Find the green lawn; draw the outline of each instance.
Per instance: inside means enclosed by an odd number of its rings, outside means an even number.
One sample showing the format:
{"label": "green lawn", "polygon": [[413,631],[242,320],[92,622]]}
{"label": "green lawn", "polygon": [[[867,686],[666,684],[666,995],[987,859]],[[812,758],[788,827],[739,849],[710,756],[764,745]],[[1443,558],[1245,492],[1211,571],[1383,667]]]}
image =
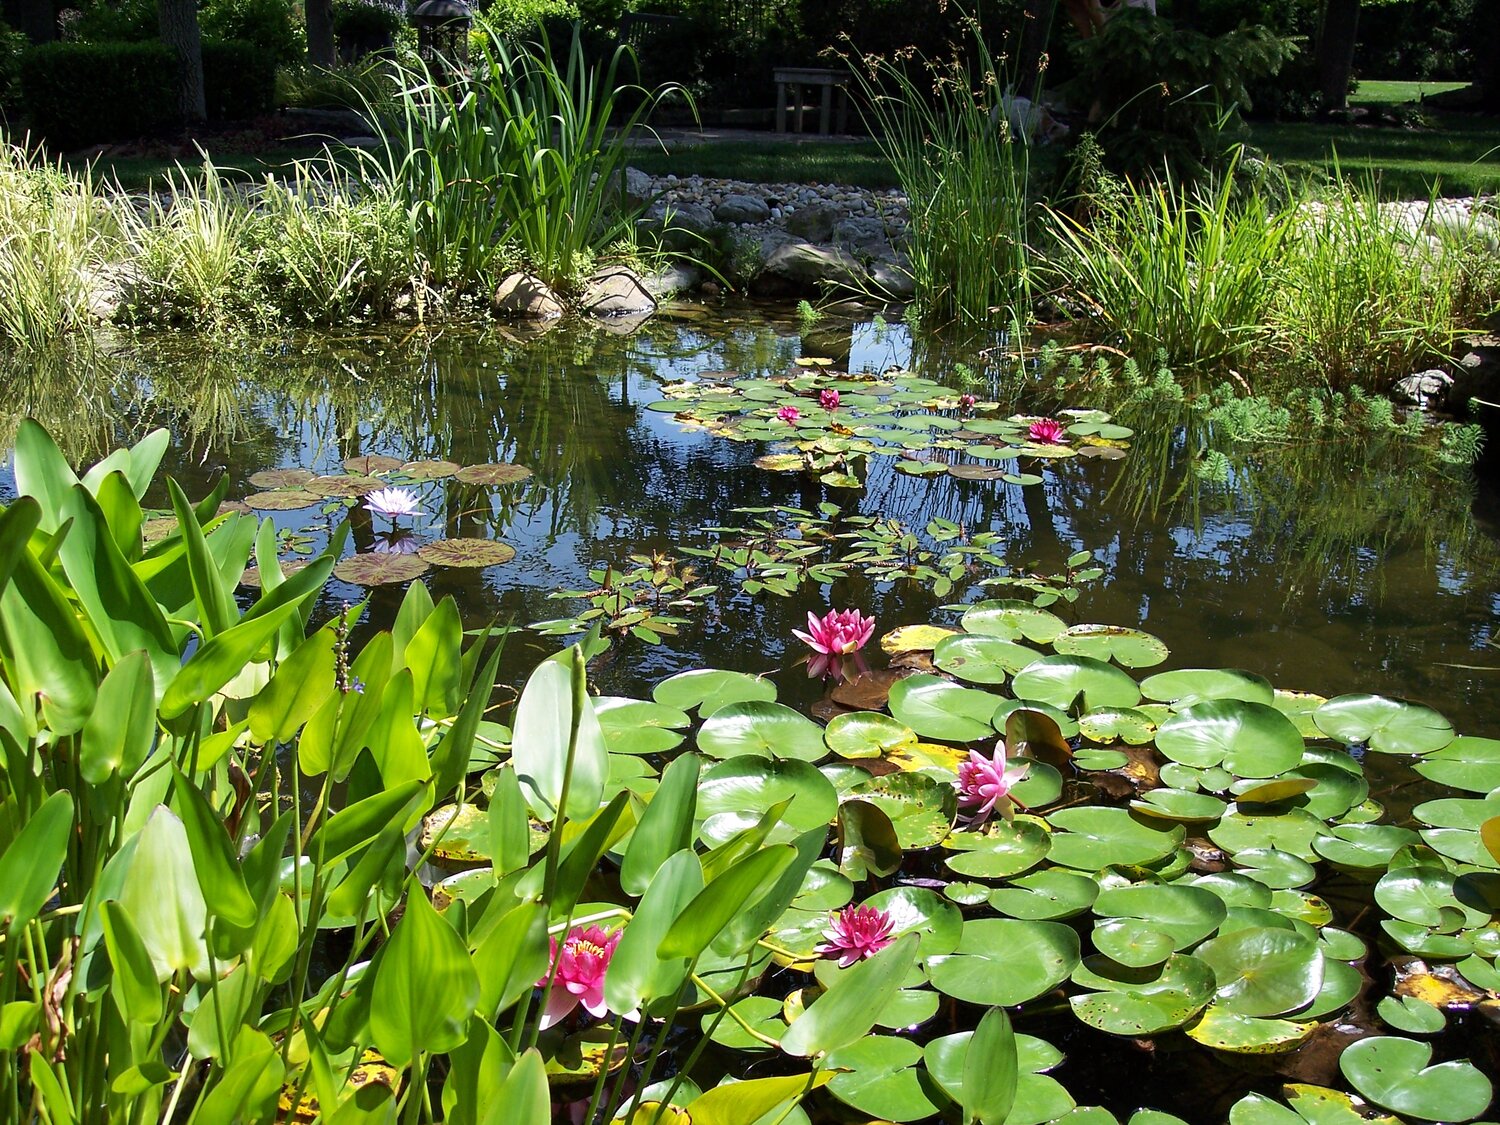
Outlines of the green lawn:
{"label": "green lawn", "polygon": [[1423,97],[1465,88],[1470,84],[1465,82],[1412,81],[1400,80],[1372,80],[1360,79],[1355,93],[1350,95],[1350,102],[1356,104],[1404,104],[1420,101]]}
{"label": "green lawn", "polygon": [[[179,164],[191,173],[201,169],[201,158],[184,159],[179,162],[155,157],[124,156],[120,157],[102,157],[91,162],[76,160],[65,161],[65,166],[79,172],[88,163],[92,163],[96,181],[118,182],[126,191],[164,190],[168,176],[177,170]],[[226,170],[237,170],[257,180],[268,174],[279,174],[295,160],[320,155],[321,148],[287,148],[272,154],[211,154],[216,167]]]}
{"label": "green lawn", "polygon": [[727,141],[711,143],[671,142],[667,152],[655,147],[644,147],[630,157],[631,164],[655,176],[670,173],[759,182],[834,183],[873,188],[897,187],[894,172],[874,142],[822,142],[790,140]]}

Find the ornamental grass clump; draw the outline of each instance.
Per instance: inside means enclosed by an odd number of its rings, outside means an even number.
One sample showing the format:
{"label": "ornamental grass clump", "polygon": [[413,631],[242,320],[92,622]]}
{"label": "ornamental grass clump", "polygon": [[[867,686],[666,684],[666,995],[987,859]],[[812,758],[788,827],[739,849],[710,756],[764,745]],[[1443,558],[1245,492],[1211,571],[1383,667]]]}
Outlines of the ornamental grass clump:
{"label": "ornamental grass clump", "polygon": [[977,325],[1024,322],[1030,317],[1033,263],[1029,244],[1031,205],[1028,197],[1030,153],[1026,139],[1013,134],[1004,98],[1005,77],[976,24],[970,24],[972,62],[866,57],[849,60],[867,104],[872,130],[912,207],[908,252],[918,311],[927,323]]}

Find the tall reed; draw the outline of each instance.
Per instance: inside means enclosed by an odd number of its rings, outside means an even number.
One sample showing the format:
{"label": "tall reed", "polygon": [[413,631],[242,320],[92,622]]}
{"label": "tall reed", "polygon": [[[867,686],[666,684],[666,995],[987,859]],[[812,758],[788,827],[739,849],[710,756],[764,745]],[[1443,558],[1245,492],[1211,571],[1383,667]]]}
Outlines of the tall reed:
{"label": "tall reed", "polygon": [[911,218],[909,256],[919,313],[930,323],[988,324],[996,320],[1025,322],[1030,313],[1033,268],[1029,239],[1031,204],[1028,197],[1030,154],[1026,139],[1013,135],[1003,91],[1005,79],[977,24],[970,24],[973,62],[873,57],[853,60],[856,78],[869,107],[872,130],[910,202]]}
{"label": "tall reed", "polygon": [[1133,356],[1148,358],[1162,352],[1175,369],[1197,373],[1243,364],[1271,335],[1265,318],[1276,296],[1289,226],[1287,214],[1275,212],[1260,192],[1238,193],[1231,169],[1216,185],[1192,191],[1169,181],[1126,186],[1087,226],[1049,207],[1045,222],[1060,250],[1053,265],[1062,291],[1077,301]]}
{"label": "tall reed", "polygon": [[22,146],[0,143],[0,341],[32,350],[42,349],[88,325],[92,287],[103,283],[112,233],[104,203],[89,171],[74,175],[40,163]]}
{"label": "tall reed", "polygon": [[446,83],[420,60],[398,64],[396,94],[384,111],[371,102],[383,142],[377,149],[352,153],[364,184],[386,191],[405,206],[417,245],[437,285],[471,289],[492,280],[492,267],[518,256],[530,270],[553,287],[569,288],[597,253],[618,242],[633,243],[634,213],[624,205],[620,176],[636,136],[649,129],[648,117],[662,101],[683,91],[672,84],[649,90],[621,79],[633,57],[624,46],[597,67],[586,58],[577,27],[561,59],[547,41],[514,47],[481,17],[472,40],[471,72]]}

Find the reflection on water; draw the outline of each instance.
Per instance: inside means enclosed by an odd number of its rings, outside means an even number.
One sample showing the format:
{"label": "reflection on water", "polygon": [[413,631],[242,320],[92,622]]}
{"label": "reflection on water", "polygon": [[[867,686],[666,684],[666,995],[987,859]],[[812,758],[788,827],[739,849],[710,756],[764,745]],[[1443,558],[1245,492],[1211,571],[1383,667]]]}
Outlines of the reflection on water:
{"label": "reflection on water", "polygon": [[[101,354],[68,353],[5,376],[0,393],[0,442],[27,413],[42,419],[74,460],[87,460],[158,425],[175,435],[164,467],[196,495],[227,473],[233,498],[257,491],[245,478],[270,466],[335,471],[345,458],[370,453],[472,464],[512,460],[534,472],[519,485],[481,489],[446,480],[428,486],[428,535],[500,537],[518,550],[514,562],[482,571],[436,569],[425,578],[435,596],[455,594],[469,624],[556,618],[583,608],[546,599],[549,590],[588,586],[587,571],[638,552],[701,543],[700,528],[736,520],[735,506],[816,503],[827,498],[820,486],[754,469],[755,448],[681,430],[669,415],[645,410],[660,384],[707,370],[779,374],[800,354],[830,356],[853,371],[912,363],[912,342],[899,326],[823,322],[803,338],[791,321],[700,308],[660,318],[631,338],[564,327],[526,343],[497,328],[431,334],[219,341],[210,349],[169,341],[131,342]],[[1462,731],[1500,731],[1500,615],[1496,531],[1471,514],[1494,498],[1462,474],[1438,476],[1397,437],[1367,449],[1352,440],[1299,443],[1237,459],[1224,487],[1201,484],[1191,470],[1206,441],[1191,416],[1144,411],[1122,419],[1139,431],[1128,460],[1051,463],[1043,486],[1021,489],[998,482],[907,477],[877,458],[864,493],[837,502],[920,526],[935,516],[1002,535],[1009,563],[1050,573],[1073,551],[1090,548],[1107,571],[1065,614],[1081,620],[1140,624],[1172,646],[1172,666],[1239,666],[1264,674],[1281,686],[1332,693],[1362,689],[1416,698],[1442,709]],[[801,656],[789,632],[823,596],[806,588],[790,599],[752,598],[726,588],[678,639],[658,648],[629,640],[606,656],[598,674],[605,690],[641,692],[656,678],[705,662],[762,672]],[[910,586],[870,588],[850,578],[826,593],[830,601],[874,610],[882,626],[947,619],[934,598]],[[1021,407],[1051,408],[1056,402],[1008,375],[987,391]],[[328,518],[318,508],[276,514],[278,525],[318,543]],[[928,348],[917,356],[927,375],[958,380],[976,378],[961,362]],[[356,509],[353,542],[370,551],[386,528]],[[375,622],[393,614],[400,590],[383,587],[372,598]],[[557,642],[532,636],[516,673]],[[357,599],[361,589],[334,583],[329,598]]]}

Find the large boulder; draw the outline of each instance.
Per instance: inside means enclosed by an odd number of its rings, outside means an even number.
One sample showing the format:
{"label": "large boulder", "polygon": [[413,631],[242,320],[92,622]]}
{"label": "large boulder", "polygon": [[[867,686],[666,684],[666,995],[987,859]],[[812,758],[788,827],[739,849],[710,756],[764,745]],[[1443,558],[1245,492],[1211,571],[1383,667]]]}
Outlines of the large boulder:
{"label": "large boulder", "polygon": [[779,246],[768,255],[761,277],[796,291],[818,292],[830,288],[862,288],[867,278],[865,270],[855,258],[840,248],[816,245],[803,241],[791,241]]}
{"label": "large boulder", "polygon": [[623,192],[623,197],[626,208],[633,210],[643,210],[653,202],[657,194],[652,178],[644,172],[634,167],[628,166],[622,172],[618,171],[611,175],[612,187]]}
{"label": "large boulder", "polygon": [[549,320],[561,317],[565,307],[552,289],[534,275],[518,272],[505,277],[499,284],[492,300],[492,309],[495,315]]}
{"label": "large boulder", "polygon": [[799,238],[812,243],[827,242],[832,238],[835,226],[843,216],[841,209],[826,201],[817,201],[799,208],[786,217],[784,225],[788,231]]}
{"label": "large boulder", "polygon": [[624,267],[615,267],[597,273],[586,281],[578,309],[587,315],[598,318],[635,317],[648,316],[656,310],[656,300],[645,281],[633,271]]}
{"label": "large boulder", "polygon": [[844,219],[836,224],[831,233],[832,241],[838,246],[872,256],[878,256],[891,250],[886,224],[879,218],[855,216]]}
{"label": "large boulder", "polygon": [[916,287],[915,280],[911,272],[909,260],[903,255],[896,254],[879,258],[870,266],[870,276],[876,290],[894,301],[905,302],[911,301],[915,297]]}
{"label": "large boulder", "polygon": [[696,266],[684,263],[673,263],[644,279],[644,286],[657,301],[668,300],[680,294],[691,292],[699,287],[702,281],[702,271]]}
{"label": "large boulder", "polygon": [[669,203],[658,199],[637,224],[638,236],[646,244],[659,244],[663,249],[673,252],[701,252],[708,236],[716,227],[713,214],[705,205],[690,203]]}
{"label": "large boulder", "polygon": [[768,221],[771,216],[770,208],[762,198],[746,194],[730,194],[713,211],[714,218],[723,223],[742,224],[757,224]]}

